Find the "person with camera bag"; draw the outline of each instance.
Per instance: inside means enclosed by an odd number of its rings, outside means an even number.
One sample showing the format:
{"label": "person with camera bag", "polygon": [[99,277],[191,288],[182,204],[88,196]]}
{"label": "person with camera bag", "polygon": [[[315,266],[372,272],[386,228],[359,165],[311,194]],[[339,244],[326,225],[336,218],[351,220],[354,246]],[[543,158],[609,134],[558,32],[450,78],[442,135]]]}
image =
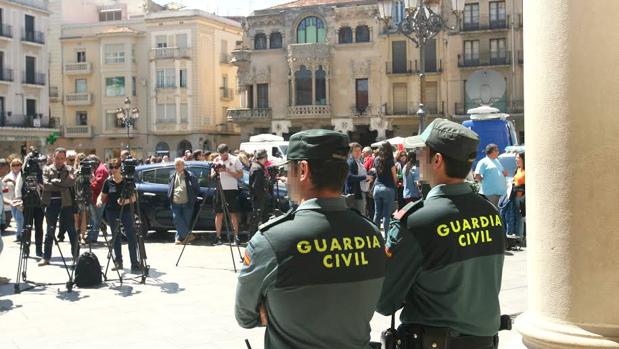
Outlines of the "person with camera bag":
{"label": "person with camera bag", "polygon": [[435,119],[421,135],[406,138],[405,143],[406,148],[422,148],[417,157],[421,168],[421,179],[432,187],[425,199],[410,203],[395,214],[386,242],[387,268],[381,296],[376,310],[383,315],[391,315],[403,307],[396,336],[399,349],[422,348],[494,349],[498,346],[498,331],[504,326],[500,313],[499,296],[504,256],[504,228],[496,208],[491,202],[474,192],[470,184],[465,181],[476,155],[479,139],[478,135],[462,125],[443,119]]}
{"label": "person with camera bag", "polygon": [[[261,149],[256,152],[255,158],[251,165],[249,172],[249,188],[252,205],[252,227],[250,233],[253,235],[257,229],[258,225],[265,222],[268,218],[267,203],[269,195],[268,192],[269,188],[266,176],[266,170],[265,165],[268,160],[268,155],[265,149]],[[270,180],[275,181],[276,177]]]}
{"label": "person with camera bag", "polygon": [[52,253],[52,247],[54,240],[54,235],[58,218],[60,221],[60,230],[66,229],[70,239],[72,256],[76,259],[78,243],[74,223],[73,210],[73,200],[71,194],[71,189],[75,183],[75,178],[72,168],[66,164],[66,150],[63,148],[57,148],[54,152],[54,156],[53,163],[45,167],[43,171],[43,184],[42,203],[46,208],[45,214],[47,225],[47,230],[44,243],[44,252],[43,259],[38,265],[43,266],[49,265]]}
{"label": "person with camera bag", "polygon": [[[239,229],[238,214],[240,210],[240,206],[238,184],[238,179],[242,177],[243,173],[242,171],[243,167],[239,159],[229,153],[229,147],[225,144],[220,144],[217,149],[219,156],[213,161],[213,171],[218,174],[225,201],[228,205],[228,209],[233,227],[234,242],[239,243],[238,234]],[[216,215],[215,219],[216,231],[216,245],[222,245],[221,234],[224,217],[223,202],[218,194],[215,201],[215,209]]]}
{"label": "person with camera bag", "polygon": [[112,159],[109,164],[111,175],[104,183],[101,193],[98,198],[96,206],[101,207],[106,204],[104,213],[107,221],[111,228],[114,252],[115,256],[114,263],[114,270],[119,270],[123,269],[123,260],[121,246],[120,228],[117,221],[120,218],[127,239],[132,272],[140,272],[141,270],[137,255],[137,243],[134,224],[133,210],[128,206],[136,201],[136,196],[134,192],[129,198],[122,197],[126,189],[127,181],[121,174],[121,161],[118,159]]}
{"label": "person with camera bag", "polygon": [[41,202],[43,183],[42,169],[46,160],[46,156],[40,155],[35,147],[30,147],[30,151],[24,159],[22,169],[21,182],[18,182],[16,189],[20,191],[24,208],[24,227],[29,226],[34,227],[35,233],[36,257],[43,257],[43,222],[45,215],[44,208]]}

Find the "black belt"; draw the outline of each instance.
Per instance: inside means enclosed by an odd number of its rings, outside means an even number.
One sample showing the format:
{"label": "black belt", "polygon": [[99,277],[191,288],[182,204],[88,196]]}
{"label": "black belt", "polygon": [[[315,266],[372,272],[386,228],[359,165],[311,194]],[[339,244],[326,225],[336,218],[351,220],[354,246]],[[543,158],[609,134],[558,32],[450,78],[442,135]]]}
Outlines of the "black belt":
{"label": "black belt", "polygon": [[411,324],[401,324],[397,332],[398,341],[404,345],[398,347],[404,349],[485,349],[498,348],[498,335],[490,336],[473,336],[460,334],[448,328],[443,328],[419,325]]}

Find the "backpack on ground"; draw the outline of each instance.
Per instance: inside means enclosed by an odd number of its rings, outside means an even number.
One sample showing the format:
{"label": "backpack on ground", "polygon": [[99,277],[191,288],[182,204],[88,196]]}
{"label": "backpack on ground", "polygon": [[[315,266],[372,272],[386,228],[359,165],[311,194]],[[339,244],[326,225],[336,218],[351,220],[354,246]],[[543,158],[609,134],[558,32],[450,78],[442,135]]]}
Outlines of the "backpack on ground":
{"label": "backpack on ground", "polygon": [[74,282],[77,286],[81,288],[90,287],[94,287],[99,286],[102,282],[102,269],[97,257],[94,253],[90,252],[85,252],[79,256],[75,269],[75,277]]}

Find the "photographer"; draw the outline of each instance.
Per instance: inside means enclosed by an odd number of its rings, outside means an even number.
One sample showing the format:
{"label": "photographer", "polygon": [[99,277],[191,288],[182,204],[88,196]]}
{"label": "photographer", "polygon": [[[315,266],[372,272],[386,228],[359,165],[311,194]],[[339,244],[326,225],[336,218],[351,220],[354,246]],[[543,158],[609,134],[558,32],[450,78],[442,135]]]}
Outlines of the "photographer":
{"label": "photographer", "polygon": [[[253,234],[257,229],[258,225],[266,221],[268,217],[267,206],[269,186],[266,176],[266,170],[265,166],[268,156],[266,150],[261,149],[256,152],[254,160],[249,171],[249,188],[252,205],[252,225],[250,233]],[[275,178],[270,180],[276,180]]]}
{"label": "photographer", "polygon": [[97,200],[102,190],[104,183],[109,178],[109,172],[104,163],[96,155],[92,154],[87,157],[89,161],[93,162],[93,168],[95,168],[94,175],[90,183],[91,190],[92,194],[91,203],[89,207],[90,211],[90,222],[91,226],[87,238],[87,242],[92,243],[96,243],[98,238],[100,227],[106,234],[106,228],[104,224],[102,227],[102,220],[105,204],[100,207],[96,206]]}
{"label": "photographer", "polygon": [[4,207],[10,207],[12,216],[15,218],[16,224],[16,241],[20,241],[22,237],[22,233],[24,221],[21,190],[22,180],[21,174],[22,164],[21,160],[17,159],[13,159],[10,164],[11,170],[3,179],[4,187],[6,192],[3,195]]}
{"label": "photographer", "polygon": [[60,217],[60,230],[66,229],[68,233],[71,244],[71,251],[74,258],[76,258],[76,250],[77,242],[73,216],[73,203],[71,195],[71,189],[75,183],[75,178],[72,168],[66,164],[66,150],[63,148],[57,148],[54,153],[54,159],[52,164],[45,167],[43,171],[43,186],[42,203],[47,208],[45,214],[47,225],[47,230],[44,243],[44,252],[43,259],[38,266],[43,266],[48,265],[51,258],[54,235],[58,218]]}
{"label": "photographer", "polygon": [[92,173],[92,168],[90,164],[85,162],[86,156],[84,153],[80,153],[76,156],[75,169],[75,176],[76,178],[74,190],[75,197],[74,198],[77,213],[74,215],[76,231],[78,232],[79,240],[86,243],[87,226],[88,222],[89,205],[91,200],[90,185]]}
{"label": "photographer", "polygon": [[121,214],[121,208],[125,205],[130,205],[136,201],[136,196],[133,192],[130,198],[125,198],[121,197],[128,181],[121,175],[121,162],[117,159],[111,159],[109,166],[112,175],[104,182],[101,194],[98,197],[96,206],[99,208],[106,204],[104,212],[113,234],[113,245],[115,256],[114,264],[115,264],[114,270],[119,270],[123,269],[123,261],[121,247],[120,227],[117,226],[119,217],[122,223],[128,242],[129,253],[131,262],[131,272],[139,272],[141,270],[137,256],[137,244],[134,226],[134,222],[133,211],[130,206],[127,206],[122,209],[122,217]]}
{"label": "photographer", "polygon": [[[235,242],[239,243],[238,236],[239,227],[238,220],[238,213],[240,208],[238,184],[238,180],[243,175],[241,161],[236,157],[229,154],[229,148],[225,143],[218,146],[217,151],[220,155],[214,160],[213,169],[219,176],[219,178],[224,197],[228,205],[233,227],[233,231]],[[221,236],[223,217],[222,199],[217,194],[215,203],[216,219],[215,218],[216,232],[216,244],[222,244]]]}
{"label": "photographer", "polygon": [[21,181],[17,183],[16,189],[21,192],[22,199],[24,206],[24,226],[29,226],[34,227],[35,233],[36,257],[43,257],[43,231],[44,209],[41,202],[41,195],[43,188],[43,182],[42,169],[46,161],[46,157],[38,153],[36,148],[31,147],[29,152],[24,159]]}
{"label": "photographer", "polygon": [[189,171],[185,169],[185,161],[181,158],[176,158],[175,164],[176,171],[172,173],[169,179],[168,197],[170,201],[174,225],[176,229],[176,244],[188,243],[196,238],[191,232],[191,221],[195,204],[200,193],[200,188],[196,177]]}

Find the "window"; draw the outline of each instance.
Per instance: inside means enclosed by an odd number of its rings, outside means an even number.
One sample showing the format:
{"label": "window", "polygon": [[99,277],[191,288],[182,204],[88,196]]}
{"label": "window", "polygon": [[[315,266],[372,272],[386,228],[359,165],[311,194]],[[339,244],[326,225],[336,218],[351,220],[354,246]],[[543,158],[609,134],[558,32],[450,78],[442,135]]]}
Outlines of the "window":
{"label": "window", "polygon": [[392,13],[392,17],[396,25],[397,24],[398,24],[404,19],[405,15],[405,7],[404,0],[397,0],[393,2]]}
{"label": "window", "polygon": [[180,87],[182,88],[186,88],[187,86],[187,70],[185,69],[181,69],[179,70],[180,80]]}
{"label": "window", "polygon": [[256,34],[254,38],[254,49],[257,50],[262,50],[267,48],[267,42],[266,35],[262,33],[258,33],[260,34]]}
{"label": "window", "polygon": [[167,46],[167,36],[165,35],[156,35],[155,38],[156,48],[166,48]]}
{"label": "window", "polygon": [[392,60],[393,58],[391,69],[392,67],[392,73],[397,74],[407,73],[409,69],[407,58],[407,46],[406,41],[392,41]]}
{"label": "window", "polygon": [[132,79],[132,96],[137,96],[137,81],[135,76],[133,76]]}
{"label": "window", "polygon": [[[169,184],[169,178],[171,174],[176,169],[173,167],[162,167],[158,168],[146,170],[141,173],[141,177],[144,182],[156,184]],[[192,173],[196,173],[193,170]]]}
{"label": "window", "polygon": [[180,122],[183,123],[187,123],[188,121],[188,104],[186,103],[181,103],[180,106]]}
{"label": "window", "polygon": [[277,32],[274,32],[270,34],[270,48],[273,49],[277,49],[282,48],[282,37],[281,33]]}
{"label": "window", "polygon": [[506,41],[503,37],[503,39],[490,39],[490,64],[506,64],[507,62],[506,45]]}
{"label": "window", "polygon": [[120,64],[125,63],[125,59],[124,44],[107,44],[104,46],[105,60],[105,64]]}
{"label": "window", "polygon": [[156,114],[157,122],[164,123],[176,123],[176,103],[168,103],[166,104],[156,104]]}
{"label": "window", "polygon": [[110,97],[119,96],[124,96],[125,94],[125,78],[123,77],[109,77],[111,78],[106,78],[106,96]]}
{"label": "window", "polygon": [[99,21],[101,22],[114,21],[118,21],[122,19],[122,11],[119,9],[115,10],[110,10],[100,11],[99,14]]}
{"label": "window", "polygon": [[192,166],[187,168],[197,179],[198,177],[198,182],[200,187],[204,187],[215,188],[217,182],[210,179],[210,173],[211,171],[210,166]]}
{"label": "window", "polygon": [[81,63],[86,62],[86,52],[84,51],[77,51],[76,54],[76,58],[78,63]]}
{"label": "window", "polygon": [[246,90],[247,104],[247,108],[254,108],[254,102],[253,89],[253,85],[246,85]]}
{"label": "window", "polygon": [[473,40],[469,41],[464,41],[464,62],[466,66],[466,64],[470,64],[477,63],[479,60],[479,41],[477,40]]}
{"label": "window", "polygon": [[320,65],[319,68],[315,73],[315,105],[326,105],[326,73]]}
{"label": "window", "polygon": [[356,42],[370,42],[370,31],[368,26],[366,25],[361,25],[356,27],[355,32]]}
{"label": "window", "polygon": [[26,115],[29,116],[36,116],[37,112],[36,104],[36,100],[34,99],[26,99]]}
{"label": "window", "polygon": [[156,71],[156,88],[176,88],[175,76],[175,72],[174,68],[169,68],[167,69],[160,69]]}
{"label": "window", "polygon": [[116,111],[114,110],[107,110],[106,113],[106,129],[123,128],[124,128],[124,125],[122,121],[117,119]]}
{"label": "window", "polygon": [[76,79],[75,82],[75,93],[87,93],[87,80],[85,79]]}
{"label": "window", "polygon": [[490,28],[503,28],[507,26],[506,17],[506,9],[504,1],[498,1],[489,3],[490,9]]}
{"label": "window", "polygon": [[342,27],[338,32],[338,43],[342,44],[351,43],[353,42],[352,37],[352,29],[349,27]]}
{"label": "window", "polygon": [[176,34],[175,39],[176,43],[176,47],[181,48],[187,48],[187,34],[183,33],[181,34]]}
{"label": "window", "polygon": [[356,108],[358,112],[362,114],[366,112],[369,104],[368,83],[368,79],[356,79]]}
{"label": "window", "polygon": [[257,107],[260,108],[267,108],[269,107],[268,94],[268,84],[258,84],[256,85],[257,89]]}
{"label": "window", "polygon": [[312,73],[305,66],[301,66],[299,71],[295,72],[295,95],[296,105],[312,105]]}
{"label": "window", "polygon": [[81,126],[87,126],[88,124],[88,119],[87,112],[85,111],[77,111],[76,114],[76,125]]}
{"label": "window", "polygon": [[479,3],[473,4],[466,4],[464,8],[464,23],[463,21],[464,30],[474,30],[479,29]]}
{"label": "window", "polygon": [[325,41],[326,33],[326,29],[324,24],[322,20],[316,17],[312,16],[304,19],[300,22],[297,28],[297,43],[321,43]]}

